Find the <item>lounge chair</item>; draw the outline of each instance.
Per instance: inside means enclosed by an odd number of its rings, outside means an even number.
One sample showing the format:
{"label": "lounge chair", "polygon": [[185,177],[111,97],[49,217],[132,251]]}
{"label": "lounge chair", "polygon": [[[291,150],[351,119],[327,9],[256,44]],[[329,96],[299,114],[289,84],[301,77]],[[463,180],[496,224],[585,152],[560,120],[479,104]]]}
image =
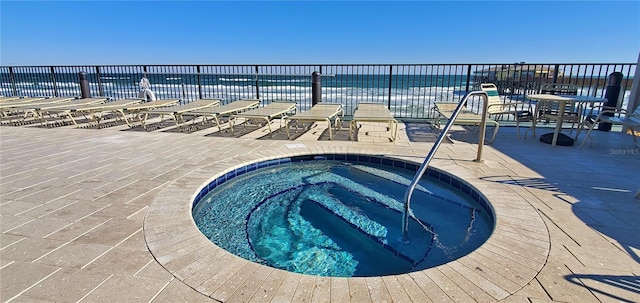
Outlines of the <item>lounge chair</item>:
{"label": "lounge chair", "polygon": [[5,101],[0,102],[0,108],[7,108],[13,106],[27,105],[30,103],[48,98],[46,97],[24,97],[26,98],[13,99]]}
{"label": "lounge chair", "polygon": [[161,100],[156,100],[149,102],[140,103],[124,106],[120,108],[116,109],[116,112],[122,115],[123,120],[126,122],[129,127],[135,127],[127,117],[128,114],[132,116],[133,119],[138,119],[142,124],[141,112],[147,112],[153,109],[173,106],[179,103],[180,99],[163,99]]}
{"label": "lounge chair", "polygon": [[261,100],[259,99],[242,99],[220,106],[210,107],[185,113],[185,115],[198,116],[203,116],[203,123],[205,122],[207,117],[211,116],[214,120],[219,130],[221,130],[220,122],[220,118],[225,116],[229,116],[243,112],[249,110],[254,109],[258,107]]}
{"label": "lounge chair", "polygon": [[0,103],[0,110],[5,111],[11,111],[34,108],[35,107],[44,107],[49,106],[55,104],[60,104],[63,102],[67,102],[76,99],[75,97],[55,97],[51,98],[45,97],[33,97],[31,98],[24,98]]}
{"label": "lounge chair", "polygon": [[36,119],[41,120],[39,122],[46,121],[44,117],[45,114],[50,116],[50,112],[56,112],[58,109],[66,107],[66,108],[85,105],[97,104],[106,102],[109,99],[106,97],[98,97],[94,98],[74,99],[69,99],[58,102],[52,103],[51,102],[31,104],[23,106],[16,107],[13,109],[18,109],[24,111],[23,119],[26,119],[30,114]]}
{"label": "lounge chair", "polygon": [[[482,115],[473,112],[465,108],[463,108],[454,121],[454,125],[461,125],[478,127],[481,123]],[[435,121],[439,121],[440,117],[447,119],[448,121],[453,116],[453,112],[459,103],[455,103],[435,102],[435,108],[439,115],[439,117]],[[499,125],[497,121],[490,119],[487,116],[486,120],[486,124],[494,126],[494,131],[491,139],[486,141],[491,144],[494,141],[496,136],[499,129]],[[440,127],[439,126],[439,122],[436,122],[436,126]]]}
{"label": "lounge chair", "polygon": [[587,133],[580,146],[581,149],[585,143],[587,139],[591,139],[590,144],[593,144],[593,139],[590,138],[591,133],[597,123],[608,123],[626,126],[631,130],[631,134],[635,145],[640,147],[640,145],[636,138],[636,130],[640,130],[640,106],[638,106],[633,113],[629,113],[624,109],[619,110],[613,109],[609,107],[601,107],[604,108],[595,119],[591,123],[587,123],[589,127]]}
{"label": "lounge chair", "polygon": [[[487,93],[488,97],[488,104],[487,111],[489,117],[494,116],[511,115],[515,116],[517,136],[520,140],[520,133],[519,126],[520,122],[531,122],[533,119],[533,111],[529,103],[521,102],[515,102],[503,103],[500,99],[497,87],[492,83],[481,83],[481,90]],[[520,110],[517,108],[519,107],[523,108]],[[523,109],[527,106],[527,110]]]}
{"label": "lounge chair", "polygon": [[20,96],[16,96],[6,97],[2,96],[1,98],[0,96],[0,102],[11,101],[22,98]]}
{"label": "lounge chair", "polygon": [[384,122],[388,123],[387,130],[391,132],[392,137],[392,141],[395,141],[397,136],[398,123],[391,113],[384,104],[378,103],[359,103],[355,111],[352,119],[350,123],[350,129],[349,136],[350,140],[353,140],[353,135],[354,131],[357,127],[357,122]]}
{"label": "lounge chair", "polygon": [[179,131],[180,129],[180,124],[184,123],[183,115],[189,112],[199,110],[210,107],[219,105],[221,99],[199,99],[182,105],[178,105],[169,107],[155,108],[153,109],[140,111],[140,114],[144,114],[145,118],[141,120],[142,126],[147,130],[147,120],[150,115],[161,115],[161,122],[165,115],[169,115],[171,119],[175,121],[176,126]]}
{"label": "lounge chair", "polygon": [[256,120],[264,121],[267,125],[269,130],[269,134],[273,134],[270,125],[271,120],[278,118],[283,118],[281,121],[281,127],[282,125],[282,121],[286,118],[288,113],[296,111],[296,103],[292,102],[284,102],[274,101],[263,107],[250,110],[240,113],[231,116],[229,122],[232,133],[234,133],[234,126],[236,123],[238,118],[243,118],[247,120],[247,121]]}
{"label": "lounge chair", "polygon": [[[9,101],[0,102],[0,112],[3,117],[7,117],[10,113],[17,112],[14,108],[22,106],[26,106],[37,103],[35,101],[45,100],[47,97],[29,97],[25,98],[14,99]],[[72,99],[71,97],[67,99]]]}
{"label": "lounge chair", "polygon": [[[341,117],[343,114],[342,104],[324,103],[318,103],[312,107],[309,111],[301,112],[297,113],[294,115],[286,117],[287,120],[291,120],[296,121],[300,124],[300,121],[326,121],[328,124],[329,135],[329,139],[332,140],[332,126],[331,120],[333,120],[336,131],[340,129],[341,125]],[[289,126],[290,122],[285,124],[288,139],[290,137]]]}
{"label": "lounge chair", "polygon": [[65,116],[69,118],[75,126],[78,126],[75,117],[79,114],[85,115],[89,114],[92,122],[93,121],[99,124],[105,112],[114,112],[123,107],[140,103],[143,99],[121,99],[114,101],[105,103],[89,104],[74,106],[68,105],[54,108],[49,110],[49,113],[56,112],[60,116]]}

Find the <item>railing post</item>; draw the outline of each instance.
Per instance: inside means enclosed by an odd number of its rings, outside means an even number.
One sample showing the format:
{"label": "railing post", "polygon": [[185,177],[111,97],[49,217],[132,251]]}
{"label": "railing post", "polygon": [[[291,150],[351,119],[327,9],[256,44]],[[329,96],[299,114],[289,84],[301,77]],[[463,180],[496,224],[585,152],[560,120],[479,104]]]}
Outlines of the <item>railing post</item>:
{"label": "railing post", "polygon": [[558,76],[559,70],[559,65],[557,64],[554,66],[553,79],[552,83],[557,83]]}
{"label": "railing post", "polygon": [[320,73],[318,71],[314,71],[312,74],[312,106],[314,106],[320,102],[322,101],[322,86]]}
{"label": "railing post", "polygon": [[260,99],[259,84],[259,80],[258,76],[259,70],[259,66],[256,65],[255,68],[255,79],[256,95],[256,99]]}
{"label": "railing post", "polygon": [[200,66],[198,66],[196,67],[197,75],[197,81],[198,87],[199,99],[203,99],[202,89],[201,82],[201,74]]}
{"label": "railing post", "polygon": [[86,72],[79,72],[78,74],[81,92],[81,98],[89,98],[91,97],[89,85]]}
{"label": "railing post", "polygon": [[391,100],[392,84],[392,80],[393,76],[392,69],[393,65],[390,65],[389,74],[388,92],[388,109],[391,110]]}
{"label": "railing post", "polygon": [[9,66],[9,74],[12,87],[13,93],[14,96],[18,96],[17,89],[15,81],[15,76],[13,71],[13,67]]}
{"label": "railing post", "polygon": [[99,95],[100,96],[104,96],[104,91],[101,79],[101,75],[100,68],[99,66],[96,66],[96,78],[98,83]]}
{"label": "railing post", "polygon": [[51,79],[53,87],[54,93],[54,97],[58,97],[58,94],[56,81],[54,68],[52,65],[50,68]]}
{"label": "railing post", "polygon": [[467,67],[467,75],[466,86],[465,93],[468,92],[469,92],[471,77],[471,66],[470,63]]}

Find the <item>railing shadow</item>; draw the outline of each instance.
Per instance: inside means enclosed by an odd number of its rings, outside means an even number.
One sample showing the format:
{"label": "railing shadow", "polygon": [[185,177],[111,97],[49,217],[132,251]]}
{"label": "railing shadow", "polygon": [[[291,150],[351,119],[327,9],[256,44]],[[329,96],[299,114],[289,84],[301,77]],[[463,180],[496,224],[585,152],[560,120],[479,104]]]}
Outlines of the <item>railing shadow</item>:
{"label": "railing shadow", "polygon": [[[436,129],[432,124],[420,123],[405,122],[405,127],[406,134],[408,138],[411,142],[435,142],[437,138],[440,133],[440,130]],[[443,143],[452,143],[452,141],[447,138],[443,139]]]}
{"label": "railing shadow", "polygon": [[[638,239],[637,234],[629,236],[629,230],[623,229],[605,228],[607,227],[597,224],[592,224],[593,219],[588,216],[588,212],[584,211],[586,209],[581,207],[581,204],[585,204],[586,202],[579,201],[572,205],[573,213],[587,225],[595,230],[616,240],[620,246],[624,249],[633,260],[640,264],[640,256],[635,252],[640,250],[640,239]],[[630,237],[636,239],[629,239]]]}
{"label": "railing shadow", "polygon": [[480,177],[481,180],[493,182],[510,185],[514,185],[538,189],[566,194],[554,185],[550,183],[544,178],[526,178],[510,176],[503,175],[505,176],[498,176]]}
{"label": "railing shadow", "polygon": [[[617,241],[619,245],[623,248],[634,261],[640,264],[640,256],[635,252],[640,249],[640,240],[636,240],[630,239],[629,232],[625,229],[611,228],[598,224],[591,223],[595,220],[589,216],[589,208],[586,201],[580,199],[581,194],[578,192],[567,193],[548,181],[544,178],[524,178],[505,175],[500,176],[495,176],[481,177],[480,179],[486,181],[499,183],[503,184],[520,186],[553,192],[553,196],[566,203],[571,204],[573,213],[588,226],[601,233]],[[577,201],[569,201],[563,197],[567,195],[579,200]],[[594,211],[600,210],[596,208]]]}
{"label": "railing shadow", "polygon": [[626,276],[604,275],[576,274],[571,275],[565,276],[566,280],[570,282],[590,290],[591,292],[606,296],[614,300],[621,302],[638,302],[636,301],[621,297],[606,290],[594,287],[595,282],[614,287],[618,289],[630,292],[640,296],[640,277],[636,276]]}
{"label": "railing shadow", "polygon": [[[598,145],[582,149],[571,147],[554,147],[538,142],[537,137],[518,140],[514,128],[502,128],[495,142],[491,145],[500,156],[508,157],[507,161],[525,166],[536,177],[518,177],[519,168],[514,168],[515,173],[511,175],[503,174],[483,177],[485,181],[526,188],[531,195],[540,196],[540,203],[547,205],[550,209],[542,208],[543,212],[549,211],[555,215],[547,219],[553,221],[569,236],[591,229],[611,244],[588,254],[599,254],[598,258],[611,261],[611,270],[620,270],[629,275],[611,275],[586,264],[579,274],[572,274],[563,276],[566,280],[587,290],[601,301],[640,302],[640,280],[636,268],[640,261],[640,238],[637,233],[640,228],[635,215],[640,213],[640,203],[633,197],[638,189],[637,172],[640,167],[638,153],[622,153],[621,150],[626,151],[631,140],[622,133],[612,133],[602,134]],[[590,238],[580,237],[576,240],[584,251],[597,244],[584,243]],[[567,205],[575,217],[568,221],[551,219],[568,215]],[[568,226],[575,223],[579,219],[584,227]],[[583,260],[590,262],[596,261],[592,258]],[[560,242],[555,245],[562,245],[566,243]],[[624,258],[619,260],[611,258]],[[628,264],[628,270],[624,264]]]}

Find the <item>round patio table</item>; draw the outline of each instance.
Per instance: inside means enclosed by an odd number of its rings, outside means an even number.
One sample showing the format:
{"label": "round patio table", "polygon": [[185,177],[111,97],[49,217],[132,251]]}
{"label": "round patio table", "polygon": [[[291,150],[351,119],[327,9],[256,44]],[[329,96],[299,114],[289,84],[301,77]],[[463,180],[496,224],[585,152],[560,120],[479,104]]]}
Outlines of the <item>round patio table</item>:
{"label": "round patio table", "polygon": [[[527,98],[540,101],[547,102],[558,102],[559,106],[558,111],[560,113],[564,113],[566,106],[567,102],[588,103],[602,103],[607,101],[607,98],[592,97],[588,96],[570,95],[537,94],[533,94],[529,95],[526,95]],[[564,116],[563,114],[559,114],[555,130],[553,133],[553,138],[551,142],[551,146],[556,146],[557,140],[561,132],[562,128],[562,124]],[[568,138],[573,141],[573,138]],[[538,119],[534,119],[534,122]]]}

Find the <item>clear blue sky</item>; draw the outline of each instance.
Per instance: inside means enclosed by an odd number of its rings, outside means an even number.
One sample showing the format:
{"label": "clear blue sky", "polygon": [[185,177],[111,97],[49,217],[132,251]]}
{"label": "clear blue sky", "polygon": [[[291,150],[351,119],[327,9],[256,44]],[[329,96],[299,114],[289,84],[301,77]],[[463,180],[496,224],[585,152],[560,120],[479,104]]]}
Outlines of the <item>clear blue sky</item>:
{"label": "clear blue sky", "polygon": [[178,2],[170,1],[0,1],[0,65],[158,64],[176,64],[381,63],[498,63],[512,62],[547,63],[624,63],[637,61],[640,48],[640,1],[611,2],[575,1],[560,2],[538,1],[533,2],[441,1],[381,2],[360,1],[348,2],[326,1],[277,2],[273,1],[243,2],[211,1]]}

